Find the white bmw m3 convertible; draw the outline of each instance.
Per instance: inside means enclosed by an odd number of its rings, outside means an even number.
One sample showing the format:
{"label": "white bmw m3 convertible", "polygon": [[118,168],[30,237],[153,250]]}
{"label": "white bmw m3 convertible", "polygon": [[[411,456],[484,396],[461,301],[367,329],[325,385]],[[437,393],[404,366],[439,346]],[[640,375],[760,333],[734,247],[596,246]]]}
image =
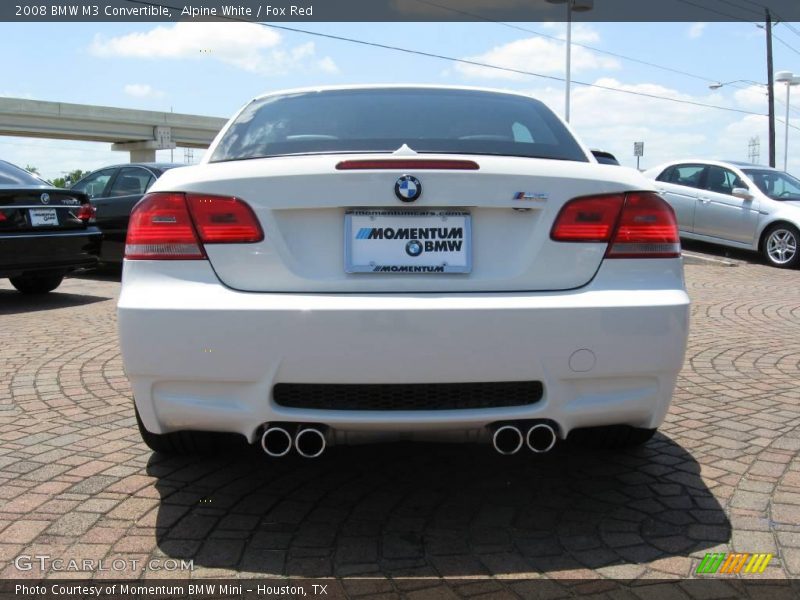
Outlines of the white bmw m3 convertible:
{"label": "white bmw m3 convertible", "polygon": [[144,441],[157,452],[208,451],[217,431],[239,434],[271,456],[320,456],[328,445],[387,440],[442,439],[491,443],[499,453],[545,452],[567,437],[603,447],[630,446],[646,442],[665,418],[686,348],[689,315],[675,215],[650,182],[634,170],[599,164],[562,121],[540,101],[519,94],[475,89],[416,86],[364,86],[292,90],[251,100],[221,131],[200,165],[167,171],[134,209],[128,231],[119,314],[122,356],[135,398],[136,415]]}

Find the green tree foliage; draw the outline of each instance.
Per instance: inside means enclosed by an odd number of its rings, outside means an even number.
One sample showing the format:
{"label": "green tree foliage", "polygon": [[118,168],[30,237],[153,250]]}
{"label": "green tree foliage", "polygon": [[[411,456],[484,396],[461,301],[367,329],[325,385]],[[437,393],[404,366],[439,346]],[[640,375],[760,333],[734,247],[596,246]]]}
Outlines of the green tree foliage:
{"label": "green tree foliage", "polygon": [[80,169],[77,169],[70,172],[66,176],[55,178],[53,181],[54,186],[62,188],[68,187],[76,182],[89,173],[89,171],[84,171]]}

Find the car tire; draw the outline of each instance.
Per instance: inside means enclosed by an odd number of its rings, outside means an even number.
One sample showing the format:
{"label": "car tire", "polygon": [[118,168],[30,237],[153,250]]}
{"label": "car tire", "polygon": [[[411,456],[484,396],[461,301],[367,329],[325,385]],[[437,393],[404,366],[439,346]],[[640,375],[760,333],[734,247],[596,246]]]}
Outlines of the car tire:
{"label": "car tire", "polygon": [[19,291],[24,294],[43,294],[54,290],[61,284],[64,278],[64,274],[23,274],[23,275],[9,278],[10,283]]}
{"label": "car tire", "polygon": [[780,268],[794,268],[800,266],[800,233],[796,227],[787,223],[778,223],[768,228],[764,235],[761,249],[764,257],[770,265]]}
{"label": "car tire", "polygon": [[206,455],[214,453],[223,453],[244,447],[243,439],[240,435],[212,432],[188,431],[182,431],[163,434],[155,434],[146,429],[141,419],[137,408],[135,408],[136,422],[142,439],[149,448],[155,452],[168,455]]}
{"label": "car tire", "polygon": [[653,437],[657,429],[638,428],[625,425],[573,429],[568,436],[568,441],[581,446],[599,449],[619,449],[635,447],[644,444]]}

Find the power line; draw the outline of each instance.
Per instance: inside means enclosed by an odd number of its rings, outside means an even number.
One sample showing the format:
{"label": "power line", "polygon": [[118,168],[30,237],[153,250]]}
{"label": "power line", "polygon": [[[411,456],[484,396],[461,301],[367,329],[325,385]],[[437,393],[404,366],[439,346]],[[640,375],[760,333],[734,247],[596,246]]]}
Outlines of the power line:
{"label": "power line", "polygon": [[790,23],[786,21],[781,20],[780,24],[784,25],[784,26],[797,35],[800,36],[800,31],[796,28]]}
{"label": "power line", "polygon": [[[499,21],[474,13],[442,5],[426,0],[414,0],[415,2],[431,6],[498,25],[528,33],[566,44],[566,40],[560,38],[521,26],[505,22]],[[660,65],[646,61],[573,41],[571,45],[603,54],[662,70],[682,75],[715,84],[717,80],[698,75],[670,67]]]}
{"label": "power line", "polygon": [[773,33],[772,37],[776,40],[778,41],[792,51],[797,54],[800,55],[800,51],[793,47],[785,41]]}
{"label": "power line", "polygon": [[719,2],[726,4],[735,8],[743,11],[755,14],[760,18],[762,17],[764,7],[754,3],[750,3],[761,7],[762,10],[756,10],[752,8],[745,7],[730,0],[716,0]]}
{"label": "power line", "polygon": [[745,19],[735,15],[712,8],[698,4],[689,0],[675,0],[702,10],[722,16],[729,18],[735,21],[746,22],[752,22],[752,19]]}

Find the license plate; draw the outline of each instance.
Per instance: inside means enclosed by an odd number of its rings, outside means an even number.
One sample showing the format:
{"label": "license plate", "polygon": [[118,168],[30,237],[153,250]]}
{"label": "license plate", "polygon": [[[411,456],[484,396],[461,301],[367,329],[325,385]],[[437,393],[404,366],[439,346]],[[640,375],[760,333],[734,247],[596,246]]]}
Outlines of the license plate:
{"label": "license plate", "polygon": [[345,272],[353,273],[469,273],[471,269],[471,216],[468,212],[456,210],[418,210],[353,209],[345,213]]}
{"label": "license plate", "polygon": [[44,209],[36,208],[29,211],[31,223],[32,226],[58,226],[57,210],[53,209]]}

